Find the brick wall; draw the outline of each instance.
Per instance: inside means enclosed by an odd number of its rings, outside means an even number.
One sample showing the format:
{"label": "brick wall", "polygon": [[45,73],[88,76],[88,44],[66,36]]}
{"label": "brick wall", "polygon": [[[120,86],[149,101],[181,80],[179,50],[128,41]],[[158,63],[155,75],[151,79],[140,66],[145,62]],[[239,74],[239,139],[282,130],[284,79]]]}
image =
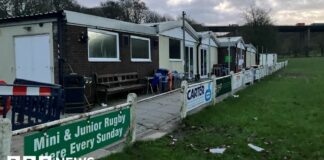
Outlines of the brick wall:
{"label": "brick wall", "polygon": [[123,33],[119,32],[120,58],[121,62],[88,62],[88,46],[86,42],[78,42],[79,38],[82,32],[87,33],[87,28],[85,27],[66,25],[65,28],[64,40],[65,48],[64,57],[66,61],[64,68],[65,75],[69,74],[71,71],[68,66],[69,64],[74,72],[81,75],[90,76],[95,73],[100,74],[125,73],[132,72],[138,72],[141,79],[146,76],[150,76],[153,74],[154,70],[158,69],[159,64],[158,55],[158,38],[154,36],[150,37],[151,36],[136,35],[142,37],[151,38],[151,56],[152,62],[131,62],[130,49],[129,44],[127,47],[124,43],[124,36],[130,36],[129,33]]}

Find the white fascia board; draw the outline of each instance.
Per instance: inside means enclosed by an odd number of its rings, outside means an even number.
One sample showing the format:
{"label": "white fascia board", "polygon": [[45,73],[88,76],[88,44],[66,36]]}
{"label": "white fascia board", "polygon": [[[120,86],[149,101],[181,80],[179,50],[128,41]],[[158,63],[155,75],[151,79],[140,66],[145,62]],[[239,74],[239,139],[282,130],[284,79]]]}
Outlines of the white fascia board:
{"label": "white fascia board", "polygon": [[121,21],[102,17],[85,14],[76,12],[68,11],[64,11],[66,18],[66,20],[68,24],[72,24],[86,26],[91,26],[97,28],[101,28],[110,29],[118,31],[134,33],[138,34],[155,35],[156,35],[156,28],[138,24]]}

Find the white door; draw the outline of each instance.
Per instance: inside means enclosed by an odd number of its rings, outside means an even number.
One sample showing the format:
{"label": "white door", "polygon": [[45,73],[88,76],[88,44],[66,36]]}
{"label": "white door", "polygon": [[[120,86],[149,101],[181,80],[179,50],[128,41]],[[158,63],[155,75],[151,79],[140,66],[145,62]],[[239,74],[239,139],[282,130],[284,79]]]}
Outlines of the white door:
{"label": "white door", "polygon": [[15,49],[16,71],[16,78],[29,80],[46,83],[52,83],[52,68],[50,60],[50,42],[49,35],[35,35],[33,36],[25,36],[15,37]]}

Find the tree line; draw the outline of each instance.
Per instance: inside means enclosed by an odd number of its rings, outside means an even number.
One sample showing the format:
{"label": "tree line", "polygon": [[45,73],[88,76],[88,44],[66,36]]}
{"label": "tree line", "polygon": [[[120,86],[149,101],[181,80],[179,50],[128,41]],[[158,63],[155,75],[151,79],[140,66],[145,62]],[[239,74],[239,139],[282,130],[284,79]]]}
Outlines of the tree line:
{"label": "tree line", "polygon": [[153,23],[166,21],[173,20],[172,17],[166,15],[162,15],[149,9],[145,3],[140,0],[108,0],[102,3],[97,7],[89,8],[81,5],[75,0],[0,0],[0,18],[20,16],[21,15],[30,15],[34,14],[60,10],[68,10],[100,16],[129,22],[138,23]]}

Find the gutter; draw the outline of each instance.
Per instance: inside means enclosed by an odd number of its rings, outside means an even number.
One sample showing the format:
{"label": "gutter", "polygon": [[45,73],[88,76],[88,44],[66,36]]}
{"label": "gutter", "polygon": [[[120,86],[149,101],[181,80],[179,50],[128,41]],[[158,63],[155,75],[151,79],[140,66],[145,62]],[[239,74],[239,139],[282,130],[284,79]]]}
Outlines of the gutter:
{"label": "gutter", "polygon": [[58,29],[57,36],[58,41],[57,44],[57,48],[58,70],[59,84],[62,85],[63,85],[64,73],[64,41],[63,37],[64,29],[64,20],[65,14],[62,10],[61,13],[57,18],[57,25]]}

